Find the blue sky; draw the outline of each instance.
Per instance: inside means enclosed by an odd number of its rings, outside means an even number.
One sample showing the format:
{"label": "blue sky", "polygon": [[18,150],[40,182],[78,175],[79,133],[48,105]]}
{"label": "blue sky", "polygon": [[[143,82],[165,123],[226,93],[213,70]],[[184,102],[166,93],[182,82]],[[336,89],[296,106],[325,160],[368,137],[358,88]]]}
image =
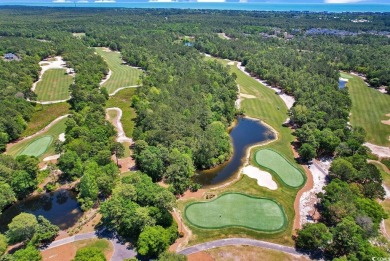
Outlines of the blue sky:
{"label": "blue sky", "polygon": [[[390,4],[390,0],[248,0],[251,2],[277,3],[294,4],[320,4],[324,3],[333,4]],[[14,0],[16,2],[31,2],[31,3],[35,2],[39,3],[46,2],[72,2],[75,0]],[[99,1],[114,1],[118,3],[129,2],[133,2],[136,0],[98,0]],[[0,0],[0,4],[2,2],[13,2],[13,0],[4,0]],[[84,1],[93,2],[97,1],[95,0],[82,0]],[[81,0],[76,0],[76,2],[80,1]],[[146,1],[148,0],[143,0]],[[214,0],[209,0],[212,1]]]}

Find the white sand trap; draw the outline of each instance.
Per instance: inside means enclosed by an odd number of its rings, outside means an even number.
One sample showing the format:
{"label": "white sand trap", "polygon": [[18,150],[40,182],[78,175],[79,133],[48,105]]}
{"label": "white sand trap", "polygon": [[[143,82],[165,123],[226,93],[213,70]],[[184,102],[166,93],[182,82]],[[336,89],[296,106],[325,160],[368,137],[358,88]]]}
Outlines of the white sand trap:
{"label": "white sand trap", "polygon": [[56,56],[55,58],[54,56],[54,61],[43,61],[39,62],[41,69],[38,81],[34,82],[32,86],[31,91],[35,91],[35,90],[37,83],[41,81],[42,79],[43,74],[48,70],[51,69],[66,69],[67,71],[67,73],[72,73],[74,76],[73,72],[75,71],[71,68],[67,68],[65,62],[61,56]]}
{"label": "white sand trap", "polygon": [[253,99],[257,97],[253,95],[240,93],[240,97],[242,98]]}
{"label": "white sand trap", "polygon": [[[117,142],[122,142],[120,143],[126,142],[133,143],[133,140],[125,135],[121,121],[122,115],[122,111],[120,108],[114,107],[112,108],[107,108],[106,111],[114,110],[115,111],[118,113],[116,117],[113,120],[113,124],[114,126],[117,130]],[[108,118],[108,113],[106,117]]]}
{"label": "white sand trap", "polygon": [[383,184],[382,185],[385,191],[385,199],[390,199],[390,189],[388,187]]}
{"label": "white sand trap", "polygon": [[242,169],[242,173],[246,175],[251,178],[256,179],[259,186],[262,186],[267,188],[271,190],[275,190],[279,187],[277,187],[277,183],[272,179],[272,175],[269,173],[265,171],[263,171],[253,166],[249,165],[247,166],[246,166]]}
{"label": "white sand trap", "polygon": [[62,142],[64,142],[66,140],[65,137],[65,133],[61,133],[61,135],[60,133],[58,139]]}
{"label": "white sand trap", "polygon": [[390,157],[390,149],[389,147],[374,145],[376,144],[367,143],[367,142],[363,144],[363,145],[369,148],[373,154],[374,154],[380,157]]}
{"label": "white sand trap", "polygon": [[390,125],[390,119],[388,120],[383,120],[381,121],[383,124]]}

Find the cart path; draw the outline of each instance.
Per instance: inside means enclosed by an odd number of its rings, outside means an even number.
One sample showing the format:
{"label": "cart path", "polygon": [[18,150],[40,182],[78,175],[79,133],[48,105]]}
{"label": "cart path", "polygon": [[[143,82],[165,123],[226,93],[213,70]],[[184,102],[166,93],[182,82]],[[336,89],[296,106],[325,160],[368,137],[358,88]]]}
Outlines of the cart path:
{"label": "cart path", "polygon": [[[112,118],[113,124],[117,130],[117,142],[122,142],[120,143],[127,142],[133,143],[133,140],[125,135],[121,121],[122,115],[122,111],[120,108],[116,107],[111,107],[113,108],[107,108],[106,111],[111,111],[113,110],[117,112],[117,114],[115,118],[113,120]],[[108,113],[107,116],[108,118]]]}
{"label": "cart path", "polygon": [[197,245],[191,246],[180,251],[178,251],[178,254],[190,255],[198,252],[210,249],[224,246],[239,245],[246,245],[265,248],[274,250],[282,252],[299,256],[304,256],[304,254],[298,252],[292,247],[277,244],[264,241],[251,239],[247,238],[225,238],[227,239],[222,239],[199,244]]}
{"label": "cart path", "polygon": [[127,86],[121,87],[117,89],[113,92],[109,94],[109,96],[113,96],[120,91],[124,89],[133,88],[137,88],[142,86],[140,85],[134,85],[130,86]]}

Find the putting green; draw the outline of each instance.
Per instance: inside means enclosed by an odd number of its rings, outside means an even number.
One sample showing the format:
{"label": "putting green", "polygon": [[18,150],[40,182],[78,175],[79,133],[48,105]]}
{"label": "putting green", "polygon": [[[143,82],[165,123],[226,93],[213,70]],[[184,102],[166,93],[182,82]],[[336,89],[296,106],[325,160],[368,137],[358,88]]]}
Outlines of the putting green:
{"label": "putting green", "polygon": [[241,227],[268,232],[276,232],[282,230],[287,223],[284,211],[278,203],[270,199],[255,197],[239,193],[227,193],[211,201],[205,202],[194,202],[186,206],[185,211],[185,218],[193,225],[200,228],[213,229],[228,227]]}
{"label": "putting green", "polygon": [[53,139],[53,137],[51,136],[44,136],[28,144],[28,146],[21,152],[17,155],[25,155],[38,157],[47,151],[47,150]]}
{"label": "putting green", "polygon": [[292,165],[289,161],[277,152],[273,150],[269,149],[261,149],[256,152],[255,157],[255,161],[261,166],[271,171],[279,177],[282,182],[291,187],[299,187],[305,183],[305,177],[303,173]]}

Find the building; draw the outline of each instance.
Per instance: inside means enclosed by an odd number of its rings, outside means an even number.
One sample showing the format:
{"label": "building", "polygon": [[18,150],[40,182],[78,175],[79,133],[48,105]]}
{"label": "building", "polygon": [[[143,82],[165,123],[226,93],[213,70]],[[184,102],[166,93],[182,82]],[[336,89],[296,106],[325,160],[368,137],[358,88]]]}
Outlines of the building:
{"label": "building", "polygon": [[19,60],[19,57],[16,55],[12,53],[8,53],[4,55],[5,60],[11,61],[15,60]]}

